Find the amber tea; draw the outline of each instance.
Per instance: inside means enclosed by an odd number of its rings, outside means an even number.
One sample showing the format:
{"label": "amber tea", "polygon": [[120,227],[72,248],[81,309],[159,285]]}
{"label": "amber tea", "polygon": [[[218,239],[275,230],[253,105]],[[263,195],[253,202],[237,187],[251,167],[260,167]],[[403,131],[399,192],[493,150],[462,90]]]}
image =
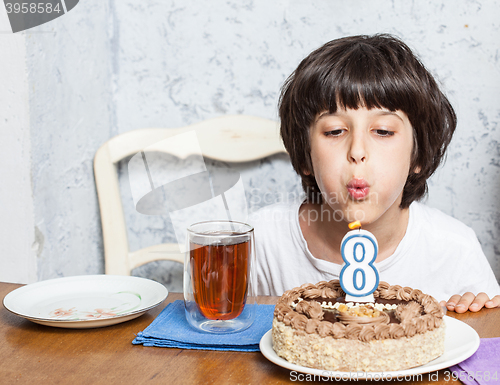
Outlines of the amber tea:
{"label": "amber tea", "polygon": [[252,226],[241,222],[218,220],[195,223],[187,228],[186,247],[184,270],[184,298],[186,319],[191,326],[199,331],[215,333],[231,333],[244,330],[252,324],[255,318],[256,308],[256,289],[254,261],[255,257],[254,244],[254,230]]}
{"label": "amber tea", "polygon": [[251,244],[249,237],[238,237],[236,233],[219,231],[209,234],[216,236],[237,236],[233,239],[222,237],[222,242],[218,242],[202,245],[194,243],[190,243],[190,264],[194,299],[202,315],[211,320],[230,320],[239,316],[243,311],[247,297]]}

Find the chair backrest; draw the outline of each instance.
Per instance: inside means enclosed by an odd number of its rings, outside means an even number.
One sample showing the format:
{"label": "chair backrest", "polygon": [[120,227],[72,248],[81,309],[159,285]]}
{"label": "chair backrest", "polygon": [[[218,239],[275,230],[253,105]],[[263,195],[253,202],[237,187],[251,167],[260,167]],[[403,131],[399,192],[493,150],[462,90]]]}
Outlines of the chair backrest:
{"label": "chair backrest", "polygon": [[[181,128],[147,128],[130,131],[112,138],[99,148],[94,159],[94,171],[102,224],[105,259],[105,274],[130,275],[133,268],[157,260],[171,260],[184,263],[184,256],[177,243],[155,245],[130,253],[125,219],[119,187],[117,163],[126,158],[141,152],[146,148],[150,151],[171,152],[159,143],[170,137],[195,130],[199,142],[203,144],[203,156],[216,160],[228,162],[246,162],[261,159],[277,153],[287,153],[279,136],[279,124],[274,121],[256,117],[240,115],[232,115],[212,119]],[[183,158],[191,155],[191,150],[181,147],[174,148],[173,155]]]}

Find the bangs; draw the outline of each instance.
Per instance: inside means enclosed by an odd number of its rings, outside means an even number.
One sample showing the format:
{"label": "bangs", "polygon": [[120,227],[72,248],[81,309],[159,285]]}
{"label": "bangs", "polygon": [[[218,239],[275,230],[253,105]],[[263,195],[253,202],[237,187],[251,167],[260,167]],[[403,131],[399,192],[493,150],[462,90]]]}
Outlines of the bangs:
{"label": "bangs", "polygon": [[409,73],[416,73],[419,63],[405,63],[403,54],[378,47],[374,47],[362,42],[351,46],[336,57],[323,58],[318,56],[318,62],[330,63],[330,68],[322,68],[317,66],[317,80],[309,83],[311,87],[305,99],[312,102],[309,106],[311,113],[315,116],[319,113],[327,110],[331,113],[335,113],[338,108],[345,109],[357,109],[362,106],[368,109],[377,108],[383,108],[393,111],[400,110],[411,116],[422,93],[414,79]]}

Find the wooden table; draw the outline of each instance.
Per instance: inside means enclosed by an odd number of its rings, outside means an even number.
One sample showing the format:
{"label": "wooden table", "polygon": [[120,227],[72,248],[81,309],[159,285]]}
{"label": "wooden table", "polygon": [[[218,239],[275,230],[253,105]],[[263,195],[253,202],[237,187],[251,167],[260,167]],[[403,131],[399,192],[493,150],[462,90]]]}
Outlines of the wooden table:
{"label": "wooden table", "polygon": [[[137,333],[145,329],[168,303],[182,298],[181,294],[171,293],[163,304],[136,319],[108,327],[92,329],[68,329],[48,327],[36,324],[10,313],[2,306],[0,310],[0,384],[7,384],[151,384],[199,384],[203,383],[232,384],[275,384],[288,383],[292,380],[299,380],[291,372],[270,362],[259,352],[249,353],[209,351],[148,347],[131,343]],[[447,314],[469,324],[483,337],[500,337],[500,309],[484,309],[477,313]],[[423,374],[421,383],[446,383],[447,372],[443,370],[437,373],[439,380]],[[0,298],[20,286],[16,284],[0,283]],[[276,297],[260,297],[259,303],[275,303]]]}

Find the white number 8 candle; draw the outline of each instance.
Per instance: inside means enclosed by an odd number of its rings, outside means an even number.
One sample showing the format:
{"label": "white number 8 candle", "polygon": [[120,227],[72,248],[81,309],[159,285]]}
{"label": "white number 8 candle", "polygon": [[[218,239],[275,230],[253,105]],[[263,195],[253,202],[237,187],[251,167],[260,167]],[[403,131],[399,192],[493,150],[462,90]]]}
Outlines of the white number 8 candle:
{"label": "white number 8 candle", "polygon": [[346,294],[345,298],[346,302],[374,302],[373,292],[378,288],[379,282],[379,276],[378,271],[374,264],[378,251],[378,244],[376,239],[373,234],[365,230],[360,229],[361,224],[358,222],[349,223],[349,228],[359,228],[348,232],[344,237],[341,243],[341,253],[344,263],[339,277],[341,286]]}

